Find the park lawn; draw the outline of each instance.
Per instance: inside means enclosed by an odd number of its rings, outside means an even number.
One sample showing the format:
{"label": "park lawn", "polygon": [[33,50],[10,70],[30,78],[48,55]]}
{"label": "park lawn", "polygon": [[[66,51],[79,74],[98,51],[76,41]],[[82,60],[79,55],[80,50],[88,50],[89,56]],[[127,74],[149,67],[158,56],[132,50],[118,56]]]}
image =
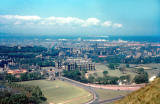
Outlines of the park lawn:
{"label": "park lawn", "polygon": [[135,64],[132,64],[133,68],[135,66],[142,67],[143,68],[144,66],[144,69],[160,69],[160,64],[158,63],[151,63],[147,64],[137,64],[139,65]]}
{"label": "park lawn", "polygon": [[[132,81],[136,74],[137,76],[137,74],[132,72],[126,71],[126,73],[124,74],[120,71],[118,70],[120,69],[111,70],[107,67],[108,66],[100,63],[96,63],[96,70],[94,71],[88,71],[88,74],[92,74],[94,77],[93,73],[97,73],[97,76],[103,77],[103,71],[108,71],[108,75],[110,76],[114,76],[118,77],[128,75],[130,75]],[[132,68],[125,68],[128,70],[132,70]]]}
{"label": "park lawn", "polygon": [[39,86],[41,89],[45,97],[47,97],[47,102],[50,104],[81,104],[87,102],[93,98],[92,94],[83,89],[79,87],[77,87],[69,83],[63,81],[57,80],[53,81],[41,80],[33,80],[35,81],[30,81],[20,82],[21,84],[25,84],[30,85]]}
{"label": "park lawn", "polygon": [[127,94],[132,93],[129,91],[125,91],[115,90],[101,89],[95,89],[95,90],[97,93],[99,97],[100,102],[101,101],[114,98],[116,97],[128,95]]}
{"label": "park lawn", "polygon": [[137,64],[132,64],[131,67],[135,69],[140,68],[144,68],[144,69],[148,74],[150,79],[152,76],[158,75],[156,74],[159,73],[160,68],[160,64],[155,63],[151,63],[149,64],[141,64],[135,65]]}
{"label": "park lawn", "polygon": [[123,75],[120,71],[116,69],[117,70],[110,70],[107,66],[103,64],[97,63],[96,66],[96,70],[94,71],[89,71],[87,72],[93,75],[93,73],[97,73],[98,76],[102,77],[103,75],[103,71],[108,71],[108,75],[111,76],[115,76],[119,77],[119,76]]}

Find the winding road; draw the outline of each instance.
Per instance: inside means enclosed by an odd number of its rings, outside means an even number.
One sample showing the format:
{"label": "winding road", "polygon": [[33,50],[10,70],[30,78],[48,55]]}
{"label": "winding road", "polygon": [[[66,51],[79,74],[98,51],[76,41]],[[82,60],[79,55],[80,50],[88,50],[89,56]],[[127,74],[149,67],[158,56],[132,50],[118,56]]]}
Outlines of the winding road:
{"label": "winding road", "polygon": [[87,103],[84,104],[105,104],[110,103],[117,100],[121,99],[125,96],[120,96],[115,98],[103,100],[104,101],[99,101],[99,99],[98,95],[94,89],[95,88],[89,87],[91,86],[86,86],[86,85],[80,82],[66,78],[67,77],[60,77],[60,80],[68,82],[74,85],[82,88],[88,91],[93,95],[93,99]]}

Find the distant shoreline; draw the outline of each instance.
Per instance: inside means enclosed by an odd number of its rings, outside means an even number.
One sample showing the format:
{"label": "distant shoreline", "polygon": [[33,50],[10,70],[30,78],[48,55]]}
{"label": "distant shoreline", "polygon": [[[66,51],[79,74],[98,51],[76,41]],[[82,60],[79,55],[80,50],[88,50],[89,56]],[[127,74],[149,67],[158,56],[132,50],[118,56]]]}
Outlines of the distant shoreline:
{"label": "distant shoreline", "polygon": [[156,35],[152,36],[128,36],[122,35],[124,36],[117,36],[119,35],[115,36],[116,35],[110,36],[93,36],[87,35],[89,36],[85,35],[87,36],[83,35],[73,35],[75,36],[69,35],[22,35],[4,34],[0,33],[0,39],[6,39],[10,40],[15,39],[19,39],[24,40],[22,39],[33,40],[38,39],[42,40],[49,39],[53,40],[62,39],[67,39],[78,40],[76,39],[80,38],[84,40],[91,39],[103,39],[111,41],[115,40],[115,41],[120,39],[125,41],[129,41],[144,42],[160,42],[160,36]]}

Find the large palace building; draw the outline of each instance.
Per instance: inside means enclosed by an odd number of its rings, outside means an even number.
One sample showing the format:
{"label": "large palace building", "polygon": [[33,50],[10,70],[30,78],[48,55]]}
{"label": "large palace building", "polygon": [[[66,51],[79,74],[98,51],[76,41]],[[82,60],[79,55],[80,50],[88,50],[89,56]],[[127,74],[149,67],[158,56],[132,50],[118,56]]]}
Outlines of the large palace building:
{"label": "large palace building", "polygon": [[66,60],[65,63],[65,70],[69,70],[67,71],[74,70],[95,70],[95,63],[93,63],[90,59],[76,58],[77,59],[73,58],[70,58]]}

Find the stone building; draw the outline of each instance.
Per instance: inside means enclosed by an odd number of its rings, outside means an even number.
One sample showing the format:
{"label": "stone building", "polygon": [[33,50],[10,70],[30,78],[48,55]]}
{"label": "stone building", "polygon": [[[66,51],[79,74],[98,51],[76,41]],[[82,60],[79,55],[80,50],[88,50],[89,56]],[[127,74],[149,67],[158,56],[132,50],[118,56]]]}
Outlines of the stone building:
{"label": "stone building", "polygon": [[75,58],[70,58],[66,60],[65,63],[65,70],[69,70],[67,71],[74,70],[95,70],[95,63],[94,63],[89,59],[78,58],[74,59]]}

